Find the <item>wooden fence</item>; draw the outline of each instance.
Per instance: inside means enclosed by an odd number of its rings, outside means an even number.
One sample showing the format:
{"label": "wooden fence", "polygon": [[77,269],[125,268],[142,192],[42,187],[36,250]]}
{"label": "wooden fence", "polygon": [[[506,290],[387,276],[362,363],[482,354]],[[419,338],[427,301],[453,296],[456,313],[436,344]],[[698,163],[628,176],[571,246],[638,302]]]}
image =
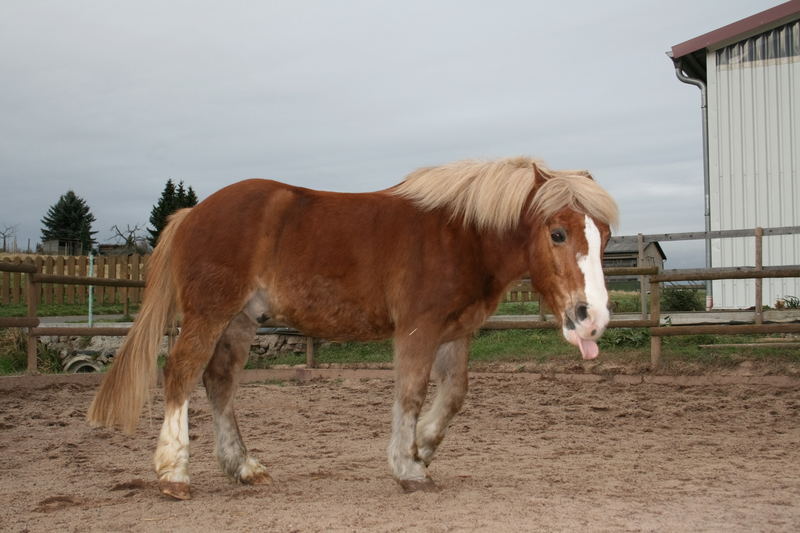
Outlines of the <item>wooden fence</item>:
{"label": "wooden fence", "polygon": [[[90,268],[88,256],[67,256],[28,255],[24,256],[12,256],[0,259],[0,263],[32,265],[40,274],[47,275],[81,277],[88,277]],[[98,256],[94,257],[93,278],[124,279],[144,282],[146,266],[150,256],[134,254],[125,256]],[[86,304],[88,300],[88,286],[58,283],[39,284],[38,304]],[[26,304],[27,298],[28,273],[23,272],[12,272],[0,270],[0,304]],[[94,291],[94,304],[122,304],[127,299],[131,303],[140,303],[144,291],[138,287],[117,287],[95,286]],[[510,286],[504,300],[509,302],[532,301],[539,301],[539,296],[532,288],[530,280],[521,280]]]}
{"label": "wooden fence", "polygon": [[[0,264],[30,265],[39,273],[44,275],[78,277],[89,277],[90,269],[88,256],[64,256],[29,255],[25,256],[11,256],[0,259]],[[100,256],[94,257],[93,277],[105,279],[123,279],[143,282],[146,265],[150,255]],[[59,283],[38,284],[38,304],[87,304],[89,291],[87,285],[79,285]],[[0,271],[0,304],[23,304],[27,302],[28,272],[19,272]],[[140,303],[143,291],[138,287],[110,287],[99,285],[94,288],[94,304],[123,304],[127,301],[131,303]]]}
{"label": "wooden fence", "polygon": [[[694,280],[739,279],[755,279],[791,277],[800,277],[800,266],[764,267],[758,261],[755,267],[697,269],[662,272],[656,267],[620,268],[605,268],[605,276],[643,276],[650,285],[649,312],[645,311],[640,320],[612,320],[608,327],[613,328],[647,327],[651,336],[651,366],[655,368],[659,366],[661,354],[661,339],[665,336],[705,334],[796,333],[800,333],[800,323],[766,323],[760,306],[755,306],[752,324],[731,324],[667,326],[662,323],[660,304],[661,283]],[[28,284],[16,283],[26,287],[27,316],[19,318],[0,318],[0,328],[7,327],[27,328],[28,373],[37,374],[37,338],[41,336],[93,336],[118,336],[127,334],[129,328],[119,327],[84,328],[40,327],[37,310],[41,295],[49,293],[41,285],[52,285],[66,287],[84,287],[89,285],[111,289],[126,288],[133,293],[139,294],[144,286],[143,280],[61,275],[43,273],[35,260],[29,263],[0,261],[0,274],[10,274],[13,279],[26,279]],[[554,329],[559,327],[555,320],[546,320],[541,314],[538,319],[525,317],[521,320],[491,319],[482,327],[486,329]],[[519,294],[529,298],[533,296],[529,283],[524,280],[509,288],[509,294]],[[314,366],[313,342],[308,342],[307,362],[310,367]],[[172,326],[165,334],[173,338],[177,332]],[[109,274],[111,270],[107,269],[98,273]],[[143,269],[140,264],[138,272],[140,276]],[[17,274],[25,274],[24,278],[17,278]],[[71,290],[73,295],[82,291]],[[276,326],[282,325],[267,323]]]}

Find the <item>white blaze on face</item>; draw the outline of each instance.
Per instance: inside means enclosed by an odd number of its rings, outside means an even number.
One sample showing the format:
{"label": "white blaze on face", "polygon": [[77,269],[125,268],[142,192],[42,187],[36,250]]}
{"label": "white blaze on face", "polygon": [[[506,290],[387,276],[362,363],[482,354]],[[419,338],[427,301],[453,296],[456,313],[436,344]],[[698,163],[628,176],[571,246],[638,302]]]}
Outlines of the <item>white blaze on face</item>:
{"label": "white blaze on face", "polygon": [[605,328],[609,321],[608,298],[602,267],[601,235],[593,220],[585,214],[585,235],[588,245],[587,255],[577,254],[577,263],[584,277],[584,290],[589,310],[589,317],[596,327],[600,329]]}
{"label": "white blaze on face", "polygon": [[576,323],[574,329],[563,328],[563,333],[568,342],[578,346],[584,359],[594,359],[599,355],[599,349],[595,339],[602,333],[609,321],[609,312],[607,307],[608,297],[602,268],[601,247],[601,238],[599,230],[589,216],[585,216],[585,235],[588,246],[587,255],[578,253],[575,258],[584,278],[584,293],[588,310],[588,318],[582,322]]}

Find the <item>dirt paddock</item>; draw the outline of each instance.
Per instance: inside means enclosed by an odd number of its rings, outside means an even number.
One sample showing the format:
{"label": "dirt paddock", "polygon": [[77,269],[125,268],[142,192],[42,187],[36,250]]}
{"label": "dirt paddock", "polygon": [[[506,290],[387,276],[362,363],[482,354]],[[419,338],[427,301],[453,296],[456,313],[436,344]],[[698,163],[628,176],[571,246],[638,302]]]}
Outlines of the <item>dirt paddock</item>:
{"label": "dirt paddock", "polygon": [[237,409],[246,443],[270,468],[275,483],[258,487],[235,485],[222,475],[214,459],[210,414],[201,388],[195,392],[190,406],[193,500],[185,502],[168,501],[157,493],[151,463],[162,412],[159,392],[134,437],[85,425],[84,416],[95,386],[84,384],[53,384],[44,388],[6,387],[0,419],[1,531],[526,531],[800,531],[800,392],[797,388],[756,385],[681,386],[652,384],[585,383],[539,379],[513,373],[473,376],[465,409],[454,422],[430,470],[441,490],[436,493],[403,494],[391,479],[385,457],[389,428],[392,381],[378,378],[244,384],[239,392]]}

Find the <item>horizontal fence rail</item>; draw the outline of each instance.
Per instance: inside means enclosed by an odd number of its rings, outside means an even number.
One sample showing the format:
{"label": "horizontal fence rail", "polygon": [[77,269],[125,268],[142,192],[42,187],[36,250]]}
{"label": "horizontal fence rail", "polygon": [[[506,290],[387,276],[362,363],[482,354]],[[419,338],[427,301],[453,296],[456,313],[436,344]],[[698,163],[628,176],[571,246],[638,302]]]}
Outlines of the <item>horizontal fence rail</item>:
{"label": "horizontal fence rail", "polygon": [[692,232],[676,233],[654,234],[643,234],[639,236],[616,236],[610,238],[610,242],[624,243],[634,245],[636,245],[640,237],[645,243],[669,241],[679,241],[713,239],[747,237],[755,237],[760,229],[763,236],[791,235],[800,233],[800,226],[784,226],[786,227],[764,228],[758,228],[735,230],[721,230],[705,232]]}
{"label": "horizontal fence rail", "polygon": [[741,279],[754,279],[798,277],[798,270],[800,266],[783,266],[779,267],[764,267],[760,269],[753,267],[719,268],[701,269],[690,269],[671,272],[665,272],[661,274],[654,275],[650,277],[650,282],[670,282],[704,280]]}
{"label": "horizontal fence rail", "polygon": [[39,283],[53,283],[69,285],[103,286],[114,287],[139,287],[144,288],[145,284],[144,280],[110,279],[94,277],[74,277],[58,275],[32,274],[33,281]]}

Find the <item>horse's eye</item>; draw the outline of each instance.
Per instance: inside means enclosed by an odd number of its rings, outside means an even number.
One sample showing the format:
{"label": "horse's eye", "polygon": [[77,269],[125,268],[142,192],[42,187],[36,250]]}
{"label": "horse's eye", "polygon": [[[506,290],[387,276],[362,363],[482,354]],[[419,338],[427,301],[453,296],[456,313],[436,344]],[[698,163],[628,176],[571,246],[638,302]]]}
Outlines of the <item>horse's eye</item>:
{"label": "horse's eye", "polygon": [[551,231],[551,238],[554,243],[563,243],[566,239],[566,233],[563,229],[559,228]]}

